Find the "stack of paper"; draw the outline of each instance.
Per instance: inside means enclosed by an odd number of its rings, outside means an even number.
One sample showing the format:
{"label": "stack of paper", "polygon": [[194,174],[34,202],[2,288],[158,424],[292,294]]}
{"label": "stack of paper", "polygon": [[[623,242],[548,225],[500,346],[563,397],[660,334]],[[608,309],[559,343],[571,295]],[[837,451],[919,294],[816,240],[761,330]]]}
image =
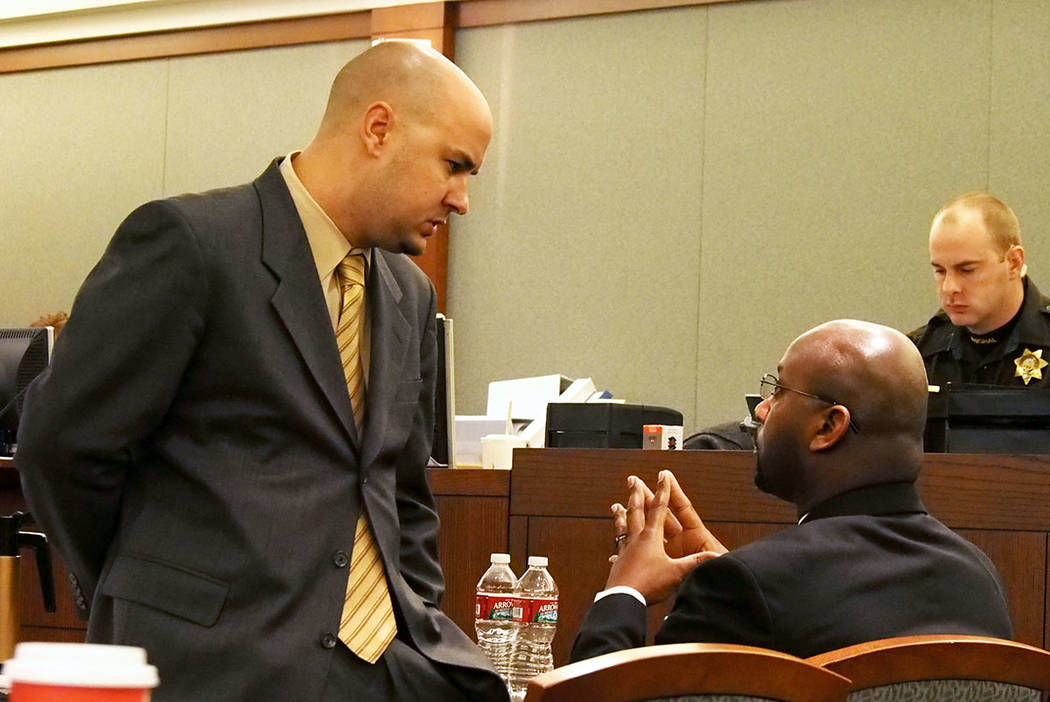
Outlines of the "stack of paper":
{"label": "stack of paper", "polygon": [[[602,393],[598,393],[592,379],[588,377],[575,380],[561,393],[553,401],[561,403],[576,402],[585,402]],[[536,448],[543,447],[545,442],[546,403],[544,403],[543,410],[521,433],[522,437],[526,439],[529,447]]]}

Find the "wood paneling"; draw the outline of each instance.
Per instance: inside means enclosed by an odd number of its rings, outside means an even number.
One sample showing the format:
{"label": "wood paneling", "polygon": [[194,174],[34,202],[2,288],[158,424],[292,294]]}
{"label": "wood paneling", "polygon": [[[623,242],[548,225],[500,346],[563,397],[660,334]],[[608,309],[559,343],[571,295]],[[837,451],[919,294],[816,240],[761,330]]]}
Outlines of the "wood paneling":
{"label": "wood paneling", "polygon": [[509,542],[508,546],[511,557],[511,568],[517,574],[523,573],[527,566],[529,521],[528,517],[511,516],[509,520]]}
{"label": "wood paneling", "polygon": [[[665,468],[672,470],[686,492],[693,497],[697,509],[707,520],[731,522],[793,522],[796,517],[790,505],[758,492],[753,484],[754,458],[750,452],[657,452],[636,450],[529,449],[515,451],[511,513],[531,515],[609,517],[609,504],[625,499],[627,475],[637,475],[650,484],[654,484],[658,470]],[[706,454],[698,461],[699,453]]]}
{"label": "wood paneling", "polygon": [[372,36],[380,36],[392,33],[426,29],[442,28],[451,22],[452,10],[452,2],[432,2],[410,5],[406,5],[382,8],[377,8],[371,11]]}
{"label": "wood paneling", "polygon": [[[511,513],[602,517],[608,514],[608,505],[626,495],[626,475],[635,474],[647,481],[654,481],[659,468],[671,469],[706,520],[739,522],[793,522],[796,516],[790,505],[758,492],[753,486],[754,458],[752,452],[663,452],[654,456],[654,452],[639,450],[516,450]],[[1050,532],[1050,456],[1001,456],[958,454],[927,454],[918,486],[929,511],[954,528],[1030,530]]]}
{"label": "wood paneling", "polygon": [[[434,46],[451,58],[441,45],[451,46],[451,35],[457,27],[473,27],[532,21],[738,1],[743,0],[473,0],[459,3],[447,2],[397,6],[372,10],[296,18],[266,20],[233,24],[19,46],[0,49],[0,73],[198,54],[379,36],[399,36],[432,39]],[[439,25],[430,24],[435,13],[443,13],[446,21]],[[430,32],[436,27],[443,27],[442,31],[431,36],[416,35],[415,30]]]}
{"label": "wood paneling", "polygon": [[474,633],[474,607],[476,582],[487,567],[491,552],[508,552],[508,515],[510,476],[509,471],[433,469],[428,472],[429,481],[436,498],[441,526],[439,536],[439,553],[446,582],[446,590],[441,609],[462,629],[473,637]]}
{"label": "wood paneling", "polygon": [[441,608],[459,627],[473,637],[474,631],[474,611],[476,582],[488,566],[491,552],[507,552],[507,497],[437,497],[441,529],[439,535],[439,553],[447,587]]}
{"label": "wood paneling", "polygon": [[370,36],[370,12],[350,12],[311,17],[273,20],[150,33],[31,45],[0,49],[0,73],[168,57],[361,38]]}
{"label": "wood paneling", "polygon": [[597,15],[739,1],[735,0],[472,0],[459,3],[458,25],[462,27],[472,27]]}
{"label": "wood paneling", "polygon": [[972,529],[1050,531],[1050,456],[1004,456],[957,454],[927,454],[919,484],[924,502],[931,513],[953,528],[968,528]]}
{"label": "wood paneling", "polygon": [[34,627],[29,627],[23,626],[21,630],[21,641],[41,641],[75,643],[85,643],[85,630],[81,629],[65,629]]}
{"label": "wood paneling", "polygon": [[43,604],[43,596],[36,563],[30,551],[22,551],[21,566],[20,620],[22,627],[56,627],[62,629],[86,629],[86,623],[78,618],[70,585],[68,572],[58,556],[52,552],[52,563],[55,586],[56,602],[56,613],[46,613]]}
{"label": "wood paneling", "polygon": [[[983,550],[995,564],[1004,582],[1014,633],[1014,640],[1040,647],[1044,645],[1046,582],[1046,535],[1038,532],[1015,532],[960,529],[959,533]],[[980,602],[973,602],[974,607],[980,606]]]}
{"label": "wood paneling", "polygon": [[574,637],[595,594],[603,588],[609,567],[607,558],[612,552],[609,522],[604,519],[560,517],[529,517],[528,551],[529,555],[543,555],[549,558],[549,571],[559,587],[559,622],[553,645],[556,666],[567,662]]}
{"label": "wood paneling", "polygon": [[434,469],[427,472],[431,490],[435,496],[464,495],[508,497],[510,487],[510,471],[470,469]]}
{"label": "wood paneling", "polygon": [[[86,622],[81,621],[77,616],[66,569],[55,552],[50,553],[56,593],[56,613],[49,613],[44,610],[42,593],[37,567],[33,553],[23,549],[19,562],[20,580],[18,603],[19,601],[20,640],[65,641],[83,641]],[[16,471],[10,459],[0,459],[0,514],[7,515],[27,509],[20,487]],[[39,530],[35,523],[23,527],[27,530]]]}
{"label": "wood paneling", "polygon": [[1044,603],[1044,623],[1043,648],[1050,650],[1050,535],[1047,534],[1044,555],[1044,561],[1047,565],[1044,571],[1045,596]]}

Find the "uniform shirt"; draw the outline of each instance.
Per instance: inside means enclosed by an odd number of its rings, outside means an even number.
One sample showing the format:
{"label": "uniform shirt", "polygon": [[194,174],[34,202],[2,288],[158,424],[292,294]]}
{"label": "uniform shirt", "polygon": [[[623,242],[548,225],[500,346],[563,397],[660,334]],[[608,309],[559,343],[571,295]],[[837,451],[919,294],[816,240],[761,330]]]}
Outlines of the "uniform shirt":
{"label": "uniform shirt", "polygon": [[[953,325],[943,310],[929,320],[928,324],[908,334],[923,356],[930,384],[941,386],[947,383],[975,383],[1034,389],[1049,389],[1050,366],[1039,369],[1037,373],[1023,373],[1019,366],[1028,357],[1029,366],[1033,364],[1032,354],[1050,362],[1050,299],[1041,294],[1034,282],[1026,277],[1024,301],[1016,317],[998,330],[975,341],[967,328]],[[1008,330],[1003,339],[1000,330]]]}

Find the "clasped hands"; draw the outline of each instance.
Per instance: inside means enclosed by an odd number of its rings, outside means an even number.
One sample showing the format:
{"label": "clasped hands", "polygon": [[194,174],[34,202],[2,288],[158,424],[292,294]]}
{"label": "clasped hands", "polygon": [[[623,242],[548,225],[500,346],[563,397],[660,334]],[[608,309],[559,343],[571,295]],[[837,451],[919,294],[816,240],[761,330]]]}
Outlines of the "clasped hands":
{"label": "clasped hands", "polygon": [[611,505],[617,554],[610,559],[612,565],[606,584],[606,589],[616,586],[629,586],[638,591],[650,605],[660,601],[671,595],[691,570],[704,561],[721,555],[728,551],[705,526],[670,470],[659,472],[655,494],[638,476],[628,476],[629,492],[626,509],[620,502]]}

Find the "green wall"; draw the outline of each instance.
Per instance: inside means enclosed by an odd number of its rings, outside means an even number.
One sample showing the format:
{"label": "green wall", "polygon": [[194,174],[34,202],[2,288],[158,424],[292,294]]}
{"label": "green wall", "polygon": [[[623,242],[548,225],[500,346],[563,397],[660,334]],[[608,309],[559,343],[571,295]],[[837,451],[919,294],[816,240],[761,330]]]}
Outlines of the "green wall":
{"label": "green wall", "polygon": [[368,46],[366,41],[356,41],[0,75],[0,150],[6,165],[0,193],[0,236],[4,257],[0,279],[0,326],[24,326],[46,312],[68,310],[81,283],[101,255],[115,228],[134,207],[150,199],[249,181],[263,171],[270,159],[305,145],[317,128],[334,74],[351,57]]}
{"label": "green wall", "polygon": [[688,429],[743,416],[742,394],[756,391],[761,374],[775,368],[785,346],[805,329],[832,318],[859,317],[910,331],[937,309],[925,246],[930,219],[943,202],[970,189],[991,189],[1014,207],[1021,221],[1034,280],[1050,279],[1050,249],[1042,236],[1049,226],[1050,4],[1020,1],[778,0],[739,3],[463,31],[456,39],[461,63],[494,102],[498,134],[475,192],[476,213],[456,225],[448,308],[456,320],[459,404],[483,409],[486,379],[553,372],[589,376],[628,400],[683,409]]}
{"label": "green wall", "polygon": [[[942,202],[968,189],[989,189],[1012,204],[1021,221],[1033,279],[1047,282],[1050,166],[1050,4],[1020,0],[771,0],[462,30],[456,36],[457,60],[486,93],[493,107],[497,130],[481,173],[472,184],[470,217],[453,221],[447,311],[456,321],[457,397],[461,413],[483,413],[488,380],[537,374],[587,375],[629,401],[672,406],[685,412],[687,429],[743,415],[742,393],[752,392],[794,335],[828,318],[858,317],[910,330],[936,308],[924,246],[929,220]],[[249,180],[273,157],[306,144],[318,122],[333,73],[367,44],[357,41],[0,76],[0,144],[9,172],[0,191],[0,235],[10,255],[3,265],[0,325],[23,325],[46,311],[65,309],[119,221],[144,199]]]}

